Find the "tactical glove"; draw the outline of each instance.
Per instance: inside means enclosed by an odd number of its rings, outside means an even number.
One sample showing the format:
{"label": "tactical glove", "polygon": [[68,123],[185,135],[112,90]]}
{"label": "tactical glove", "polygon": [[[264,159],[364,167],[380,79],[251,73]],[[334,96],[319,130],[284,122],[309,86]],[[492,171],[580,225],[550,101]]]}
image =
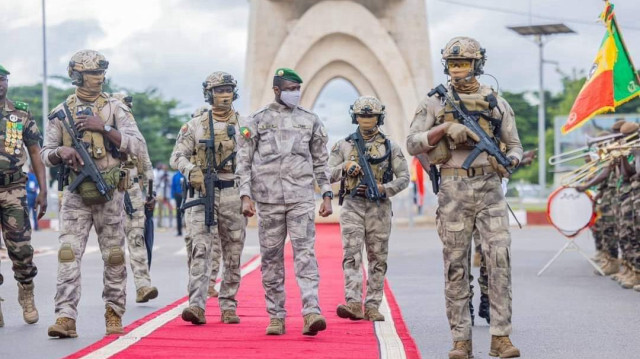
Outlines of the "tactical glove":
{"label": "tactical glove", "polygon": [[190,171],[189,178],[189,182],[192,187],[202,193],[202,195],[206,195],[206,188],[204,184],[204,176],[202,171],[199,167],[195,167]]}
{"label": "tactical glove", "polygon": [[446,129],[446,133],[451,139],[455,144],[462,144],[466,142],[469,137],[475,141],[478,142],[480,139],[476,134],[463,124],[457,123],[451,123]]}
{"label": "tactical glove", "polygon": [[[491,166],[501,177],[506,178],[504,177],[509,177],[510,174],[505,167],[498,163],[497,159],[496,158],[492,156],[488,156],[487,159]],[[513,157],[508,157],[511,161],[511,167],[515,167],[518,163],[517,159]]]}
{"label": "tactical glove", "polygon": [[344,166],[343,171],[348,175],[346,176],[354,177],[358,175],[360,173],[361,169],[360,165],[357,162],[353,161],[347,161]]}

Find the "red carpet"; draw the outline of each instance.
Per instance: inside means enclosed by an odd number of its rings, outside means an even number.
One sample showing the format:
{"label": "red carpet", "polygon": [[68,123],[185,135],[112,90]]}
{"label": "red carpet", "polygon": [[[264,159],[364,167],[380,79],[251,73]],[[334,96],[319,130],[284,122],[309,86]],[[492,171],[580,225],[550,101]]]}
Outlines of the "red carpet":
{"label": "red carpet", "polygon": [[[265,336],[265,330],[269,320],[265,308],[264,292],[259,267],[243,277],[238,295],[238,313],[242,322],[237,325],[225,325],[220,323],[220,312],[216,299],[210,299],[206,308],[207,324],[203,326],[194,326],[176,317],[147,334],[131,333],[135,329],[140,330],[151,321],[168,312],[185,302],[185,298],[126,327],[124,336],[106,338],[72,355],[67,358],[96,357],[129,358],[256,358],[264,359],[273,358],[283,359],[305,358],[379,358],[381,347],[385,347],[376,336],[376,326],[367,321],[351,321],[338,318],[335,312],[336,306],[344,301],[343,295],[342,258],[340,231],[338,225],[318,225],[316,248],[320,271],[320,304],[327,321],[327,330],[314,337],[306,337],[301,334],[303,323],[301,312],[300,293],[295,280],[291,247],[289,243],[285,250],[287,306],[286,334],[282,336]],[[398,306],[388,285],[385,291],[391,314],[394,320],[395,328],[406,358],[420,358],[417,348],[404,323]],[[387,324],[392,324],[388,317]],[[395,355],[387,357],[403,357]]]}

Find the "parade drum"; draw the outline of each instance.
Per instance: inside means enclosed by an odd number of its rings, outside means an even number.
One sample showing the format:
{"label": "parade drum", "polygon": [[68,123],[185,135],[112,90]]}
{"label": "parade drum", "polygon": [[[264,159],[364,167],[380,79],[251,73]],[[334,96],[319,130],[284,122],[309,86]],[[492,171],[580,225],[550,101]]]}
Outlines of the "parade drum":
{"label": "parade drum", "polygon": [[563,234],[568,237],[572,237],[576,235],[584,229],[589,227],[594,223],[596,215],[594,209],[594,200],[589,192],[578,192],[575,188],[567,187],[560,187],[553,192],[548,198],[547,215],[549,222]]}

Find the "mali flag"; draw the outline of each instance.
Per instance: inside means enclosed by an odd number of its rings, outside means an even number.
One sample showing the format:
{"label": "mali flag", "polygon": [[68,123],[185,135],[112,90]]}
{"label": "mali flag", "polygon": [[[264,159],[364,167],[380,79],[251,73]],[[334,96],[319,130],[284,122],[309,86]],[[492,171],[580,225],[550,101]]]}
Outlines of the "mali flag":
{"label": "mali flag", "polygon": [[601,17],[606,26],[607,30],[586,82],[583,86],[572,107],[567,122],[562,128],[562,133],[565,134],[579,127],[598,114],[614,111],[616,107],[640,95],[640,81],[636,72],[629,54],[626,48],[614,15],[614,6],[607,1]]}

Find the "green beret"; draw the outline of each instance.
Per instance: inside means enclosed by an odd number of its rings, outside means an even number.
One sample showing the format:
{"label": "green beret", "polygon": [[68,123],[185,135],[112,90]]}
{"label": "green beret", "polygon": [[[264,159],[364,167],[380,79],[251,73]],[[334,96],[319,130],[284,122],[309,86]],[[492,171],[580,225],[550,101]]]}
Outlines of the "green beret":
{"label": "green beret", "polygon": [[275,76],[280,77],[286,80],[297,83],[303,83],[303,82],[301,78],[294,70],[287,68],[280,68],[276,70]]}
{"label": "green beret", "polygon": [[0,75],[8,75],[11,73],[7,70],[1,65],[0,66]]}

